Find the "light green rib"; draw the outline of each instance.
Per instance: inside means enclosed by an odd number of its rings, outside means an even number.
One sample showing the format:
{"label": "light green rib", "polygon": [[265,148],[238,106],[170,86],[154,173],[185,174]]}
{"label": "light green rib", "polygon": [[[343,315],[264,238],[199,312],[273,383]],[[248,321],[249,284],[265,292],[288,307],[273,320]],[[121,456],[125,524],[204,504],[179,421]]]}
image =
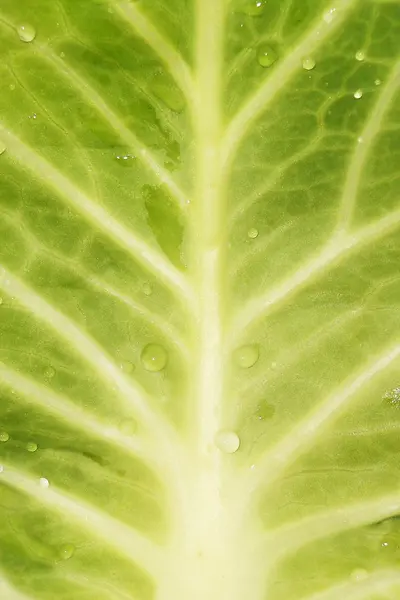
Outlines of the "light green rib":
{"label": "light green rib", "polygon": [[15,135],[11,130],[0,124],[0,135],[7,145],[7,150],[21,166],[30,170],[36,177],[40,176],[44,184],[52,189],[70,205],[86,218],[93,226],[97,227],[147,269],[159,277],[161,281],[174,290],[179,292],[185,297],[192,295],[187,282],[180,272],[159,252],[153,248],[132,231],[125,227],[103,207],[91,199],[72,183],[68,178]]}
{"label": "light green rib", "polygon": [[[84,501],[75,497],[69,493],[54,486],[51,482],[48,488],[41,487],[38,480],[9,463],[4,463],[1,478],[5,483],[29,496],[51,511],[63,517],[67,517],[95,537],[116,550],[117,554],[125,557],[155,576],[161,567],[161,549],[147,538],[143,536],[136,530],[128,526]],[[43,477],[47,474],[43,473]]]}
{"label": "light green rib", "polygon": [[255,467],[245,479],[246,489],[255,490],[271,485],[278,475],[282,474],[293,461],[298,458],[309,448],[314,445],[316,441],[328,424],[332,424],[345,409],[347,409],[353,398],[359,391],[400,357],[400,344],[396,344],[386,350],[379,356],[359,370],[358,374],[348,378],[341,386],[326,399],[321,401],[313,410],[277,443],[257,460]]}

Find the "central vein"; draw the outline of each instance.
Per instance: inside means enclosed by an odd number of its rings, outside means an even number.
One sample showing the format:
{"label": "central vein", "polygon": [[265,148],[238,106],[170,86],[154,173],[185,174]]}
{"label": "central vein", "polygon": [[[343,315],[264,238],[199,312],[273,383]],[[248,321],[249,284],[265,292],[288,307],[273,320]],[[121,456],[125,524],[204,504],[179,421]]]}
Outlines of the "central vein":
{"label": "central vein", "polygon": [[195,89],[193,119],[196,157],[195,190],[191,209],[193,281],[196,293],[196,320],[193,344],[193,375],[192,384],[193,404],[192,467],[190,491],[188,495],[188,526],[186,540],[188,555],[203,554],[213,558],[205,569],[211,580],[210,565],[217,563],[220,552],[218,532],[223,528],[223,511],[220,497],[221,485],[221,462],[220,453],[215,445],[215,437],[221,426],[221,408],[224,391],[224,295],[226,236],[224,187],[221,168],[223,46],[225,13],[224,0],[198,0],[196,20],[197,25],[196,40]]}
{"label": "central vein", "polygon": [[198,26],[196,56],[196,99],[194,120],[196,147],[196,194],[194,200],[194,240],[195,282],[198,302],[197,329],[196,385],[195,389],[197,414],[198,448],[199,453],[207,452],[219,426],[223,381],[223,299],[225,251],[225,225],[224,221],[225,205],[221,169],[221,151],[222,127],[221,118],[222,92],[221,87],[223,59],[224,0],[197,0],[197,20]]}
{"label": "central vein", "polygon": [[237,600],[246,597],[249,579],[254,590],[254,557],[251,551],[245,551],[245,559],[241,554],[247,541],[238,530],[235,515],[235,503],[231,501],[232,481],[227,467],[229,463],[216,445],[216,435],[224,428],[223,403],[226,396],[226,323],[227,289],[226,282],[227,260],[227,215],[226,170],[223,159],[223,74],[226,0],[196,0],[196,54],[192,111],[195,146],[195,186],[190,210],[191,268],[192,285],[195,291],[195,306],[191,307],[195,320],[192,342],[190,437],[183,462],[186,468],[183,475],[185,484],[181,502],[175,513],[175,534],[170,549],[159,600]]}

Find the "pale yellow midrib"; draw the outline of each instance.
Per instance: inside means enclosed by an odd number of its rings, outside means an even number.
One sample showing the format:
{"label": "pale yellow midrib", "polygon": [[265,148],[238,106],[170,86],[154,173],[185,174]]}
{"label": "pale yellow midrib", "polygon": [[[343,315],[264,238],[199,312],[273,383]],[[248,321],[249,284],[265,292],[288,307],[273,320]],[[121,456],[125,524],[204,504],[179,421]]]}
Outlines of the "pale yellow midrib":
{"label": "pale yellow midrib", "polygon": [[224,204],[220,164],[221,122],[221,86],[223,25],[224,21],[223,1],[198,0],[197,18],[199,30],[198,34],[197,59],[195,111],[193,118],[195,126],[196,156],[196,188],[193,211],[193,247],[192,251],[195,268],[195,286],[198,303],[198,311],[196,317],[196,332],[199,342],[197,355],[195,359],[198,399],[196,407],[199,426],[198,449],[201,453],[212,440],[218,423],[216,417],[221,402],[223,369],[222,351],[223,341],[222,323],[223,315],[221,303],[223,294],[222,285],[224,254],[223,248],[224,226],[223,220]]}
{"label": "pale yellow midrib", "polygon": [[[225,246],[225,205],[220,163],[223,50],[225,0],[196,0],[196,57],[194,75],[194,99],[191,116],[194,131],[196,172],[193,199],[190,208],[192,278],[196,301],[193,307],[194,323],[192,332],[191,385],[188,399],[189,409],[189,430],[187,470],[183,475],[186,484],[181,507],[175,513],[175,544],[170,553],[164,581],[160,584],[158,600],[185,599],[198,600],[228,597],[225,588],[231,585],[229,581],[222,588],[218,581],[221,565],[223,538],[218,534],[224,519],[220,494],[222,461],[214,442],[216,433],[220,427],[224,377],[224,330],[223,317]],[[204,557],[204,563],[198,557],[200,552]]]}

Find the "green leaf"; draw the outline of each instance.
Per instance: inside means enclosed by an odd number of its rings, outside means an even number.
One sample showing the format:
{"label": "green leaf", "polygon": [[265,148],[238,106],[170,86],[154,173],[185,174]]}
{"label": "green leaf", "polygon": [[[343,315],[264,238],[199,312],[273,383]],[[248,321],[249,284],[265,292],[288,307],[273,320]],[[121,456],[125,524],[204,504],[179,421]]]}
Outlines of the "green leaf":
{"label": "green leaf", "polygon": [[150,0],[1,0],[0,19],[0,599],[15,600],[396,600],[400,595],[400,491],[399,486],[400,378],[400,176],[400,4],[390,0]]}

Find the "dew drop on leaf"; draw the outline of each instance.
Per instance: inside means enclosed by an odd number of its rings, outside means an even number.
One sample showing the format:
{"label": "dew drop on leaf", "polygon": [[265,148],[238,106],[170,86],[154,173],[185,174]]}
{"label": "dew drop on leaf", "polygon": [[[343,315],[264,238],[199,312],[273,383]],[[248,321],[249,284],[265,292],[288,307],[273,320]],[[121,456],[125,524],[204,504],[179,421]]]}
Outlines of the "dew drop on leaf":
{"label": "dew drop on leaf", "polygon": [[243,0],[240,6],[240,11],[245,14],[251,16],[260,16],[264,13],[265,5],[266,4],[265,0]]}
{"label": "dew drop on leaf", "polygon": [[45,369],[44,374],[46,378],[47,379],[51,379],[55,376],[56,372],[54,368],[50,366],[49,366]]}
{"label": "dew drop on leaf", "polygon": [[148,296],[152,295],[153,291],[152,286],[148,283],[144,283],[143,286],[143,293],[147,296]]}
{"label": "dew drop on leaf", "polygon": [[374,83],[375,83],[376,87],[377,86],[381,85],[381,81],[380,79],[376,79]]}
{"label": "dew drop on leaf", "polygon": [[0,431],[0,442],[7,442],[10,438],[9,434],[8,433],[4,431]]}
{"label": "dew drop on leaf", "polygon": [[0,155],[2,155],[6,150],[6,146],[2,140],[0,140]]}
{"label": "dew drop on leaf", "polygon": [[34,27],[28,24],[23,24],[18,27],[18,33],[20,40],[27,43],[31,42],[35,39],[36,35],[36,31]]}
{"label": "dew drop on leaf", "polygon": [[266,401],[259,403],[256,413],[258,420],[263,421],[271,419],[274,416],[275,412],[275,408],[273,405]]}
{"label": "dew drop on leaf", "polygon": [[258,62],[262,67],[267,68],[272,66],[276,61],[278,57],[277,53],[274,49],[267,45],[263,45],[258,48],[257,53],[257,58]]}
{"label": "dew drop on leaf", "polygon": [[3,465],[0,465],[0,473],[3,473],[4,469]]}
{"label": "dew drop on leaf", "polygon": [[247,234],[250,239],[254,239],[258,237],[259,233],[259,231],[255,228],[251,228],[248,230],[248,234]]}
{"label": "dew drop on leaf", "polygon": [[355,92],[354,93],[354,97],[355,99],[359,99],[362,98],[363,94],[362,90],[360,89],[359,89]]}
{"label": "dew drop on leaf", "polygon": [[134,372],[135,368],[135,366],[132,362],[128,361],[123,361],[120,365],[120,369],[124,372],[128,374],[130,374]]}
{"label": "dew drop on leaf", "polygon": [[29,442],[28,444],[27,442],[26,448],[28,452],[33,453],[37,451],[38,447],[38,445],[37,444],[33,442]]}
{"label": "dew drop on leaf", "polygon": [[221,431],[217,433],[215,439],[215,443],[218,449],[222,452],[230,454],[235,453],[239,449],[240,445],[240,439],[238,435],[234,432],[230,431]]}
{"label": "dew drop on leaf", "polygon": [[309,71],[314,69],[316,65],[316,62],[314,58],[310,57],[307,57],[303,59],[302,65],[305,70]]}
{"label": "dew drop on leaf", "polygon": [[325,22],[329,24],[333,21],[336,15],[336,8],[332,7],[334,8],[332,8],[325,12],[324,17],[323,17]]}
{"label": "dew drop on leaf", "polygon": [[75,553],[75,549],[74,545],[70,544],[63,545],[60,549],[59,555],[62,560],[69,560],[74,554]]}
{"label": "dew drop on leaf", "polygon": [[397,387],[385,393],[383,397],[384,400],[391,405],[396,407],[400,407],[400,387]]}
{"label": "dew drop on leaf", "polygon": [[360,62],[364,61],[365,57],[365,55],[364,51],[360,50],[356,52],[355,56],[356,60]]}
{"label": "dew drop on leaf", "polygon": [[250,368],[255,365],[259,358],[259,349],[258,345],[254,344],[249,344],[236,349],[234,356],[234,360],[237,366],[245,369]]}
{"label": "dew drop on leaf", "polygon": [[162,370],[166,367],[168,359],[168,355],[164,347],[158,344],[148,344],[143,350],[141,355],[141,359],[143,366],[147,371],[154,372],[158,372]]}
{"label": "dew drop on leaf", "polygon": [[128,153],[126,154],[120,154],[116,156],[116,159],[118,163],[122,166],[127,167],[132,165],[132,162],[135,157],[134,155]]}
{"label": "dew drop on leaf", "polygon": [[49,488],[49,480],[46,478],[43,477],[39,479],[39,485],[43,488]]}
{"label": "dew drop on leaf", "polygon": [[368,576],[368,571],[364,569],[355,569],[351,574],[351,579],[356,582],[357,581],[361,581],[367,578]]}

